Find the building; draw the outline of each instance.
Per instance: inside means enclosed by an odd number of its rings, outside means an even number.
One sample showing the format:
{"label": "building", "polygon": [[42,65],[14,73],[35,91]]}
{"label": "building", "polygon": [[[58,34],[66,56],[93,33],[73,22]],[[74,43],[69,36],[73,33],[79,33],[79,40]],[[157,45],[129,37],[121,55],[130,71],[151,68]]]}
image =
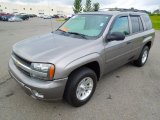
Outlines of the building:
{"label": "building", "polygon": [[51,15],[59,14],[62,15],[68,15],[73,14],[73,11],[71,7],[63,6],[52,4],[47,5],[31,4],[26,5],[25,3],[24,5],[20,4],[8,3],[0,2],[0,12],[11,13],[18,13],[33,14],[40,15],[38,14]]}

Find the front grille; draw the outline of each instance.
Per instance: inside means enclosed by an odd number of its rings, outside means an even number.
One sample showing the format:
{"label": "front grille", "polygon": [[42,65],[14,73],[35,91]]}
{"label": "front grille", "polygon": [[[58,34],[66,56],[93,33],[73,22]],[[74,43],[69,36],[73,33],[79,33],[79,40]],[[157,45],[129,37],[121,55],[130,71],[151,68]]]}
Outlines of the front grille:
{"label": "front grille", "polygon": [[17,67],[22,73],[28,76],[30,76],[30,73],[24,70],[19,67]]}
{"label": "front grille", "polygon": [[16,67],[24,74],[28,76],[30,76],[30,70],[31,62],[28,61],[19,56],[14,53],[12,53],[12,59]]}
{"label": "front grille", "polygon": [[32,62],[30,62],[27,60],[26,60],[23,58],[14,53],[11,54],[18,60],[24,64],[30,67],[31,63]]}

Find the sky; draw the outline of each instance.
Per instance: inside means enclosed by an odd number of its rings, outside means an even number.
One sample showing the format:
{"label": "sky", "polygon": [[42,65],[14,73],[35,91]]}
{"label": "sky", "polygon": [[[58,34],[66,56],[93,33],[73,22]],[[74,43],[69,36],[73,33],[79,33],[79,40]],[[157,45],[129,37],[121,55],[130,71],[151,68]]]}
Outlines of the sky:
{"label": "sky", "polygon": [[[114,7],[123,8],[129,8],[133,7],[137,9],[141,9],[145,10],[152,11],[156,9],[160,9],[160,0],[92,0],[92,3],[99,2],[100,4],[100,8],[116,8]],[[63,5],[72,7],[73,5],[74,0],[0,0],[2,2],[8,2],[18,4],[35,4],[33,5],[44,4],[53,3],[59,5]],[[81,0],[83,1],[83,6],[86,0]]]}

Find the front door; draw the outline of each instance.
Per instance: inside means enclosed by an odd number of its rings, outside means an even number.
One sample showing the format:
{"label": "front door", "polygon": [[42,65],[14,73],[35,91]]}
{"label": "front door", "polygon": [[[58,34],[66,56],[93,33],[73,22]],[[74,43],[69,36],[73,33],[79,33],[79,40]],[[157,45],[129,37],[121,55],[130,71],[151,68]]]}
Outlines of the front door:
{"label": "front door", "polygon": [[115,20],[109,32],[109,34],[110,34],[114,32],[119,32],[124,33],[126,37],[125,38],[124,40],[120,41],[108,41],[105,45],[105,71],[106,73],[115,69],[126,63],[131,59],[133,58],[132,48],[131,39],[129,35],[130,35],[130,31],[128,15],[124,16],[118,16]]}

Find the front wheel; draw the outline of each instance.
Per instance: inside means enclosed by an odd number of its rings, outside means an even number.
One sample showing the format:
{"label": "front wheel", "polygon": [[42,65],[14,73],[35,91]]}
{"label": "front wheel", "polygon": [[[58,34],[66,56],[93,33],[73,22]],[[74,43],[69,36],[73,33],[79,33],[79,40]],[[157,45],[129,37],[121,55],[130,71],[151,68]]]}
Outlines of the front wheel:
{"label": "front wheel", "polygon": [[140,55],[138,59],[134,61],[134,64],[139,67],[142,67],[147,61],[149,53],[149,47],[147,46],[145,46],[142,50]]}
{"label": "front wheel", "polygon": [[81,68],[75,71],[70,75],[69,80],[67,83],[66,89],[65,92],[65,98],[68,102],[70,104],[76,107],[82,106],[83,105],[89,101],[93,94],[95,90],[97,82],[97,77],[94,71],[88,68],[84,67],[85,68]]}

